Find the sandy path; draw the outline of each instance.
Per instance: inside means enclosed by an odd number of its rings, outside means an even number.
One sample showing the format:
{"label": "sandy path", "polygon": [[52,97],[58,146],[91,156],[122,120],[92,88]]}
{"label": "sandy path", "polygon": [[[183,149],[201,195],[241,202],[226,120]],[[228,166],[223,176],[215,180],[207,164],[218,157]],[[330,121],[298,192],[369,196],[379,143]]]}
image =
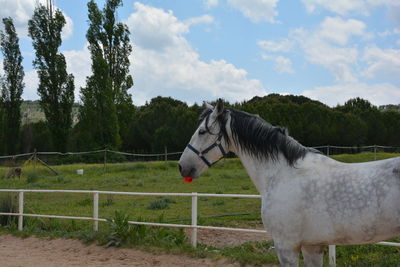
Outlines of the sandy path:
{"label": "sandy path", "polygon": [[[216,261],[211,259],[197,259],[186,256],[178,255],[162,254],[156,255],[130,248],[107,248],[95,245],[86,245],[77,240],[67,239],[42,239],[34,237],[21,238],[6,234],[0,234],[0,266],[9,267],[48,267],[87,266],[91,267],[98,266],[110,266],[114,267],[125,266],[240,266],[237,264],[233,264],[224,259]],[[269,237],[262,234],[242,233],[238,233],[210,230],[199,230],[198,235],[199,242],[217,247],[230,246],[235,246],[251,240],[264,240]]]}

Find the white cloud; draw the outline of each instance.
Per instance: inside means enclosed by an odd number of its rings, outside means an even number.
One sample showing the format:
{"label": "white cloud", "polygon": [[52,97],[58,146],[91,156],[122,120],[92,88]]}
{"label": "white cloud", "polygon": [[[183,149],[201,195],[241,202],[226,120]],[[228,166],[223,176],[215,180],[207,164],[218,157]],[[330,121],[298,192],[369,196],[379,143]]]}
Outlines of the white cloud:
{"label": "white cloud", "polygon": [[379,77],[389,79],[394,79],[400,82],[400,49],[382,49],[378,47],[374,46],[365,48],[362,60],[366,62],[368,66],[362,73],[365,76],[369,78]]}
{"label": "white cloud", "polygon": [[279,41],[263,40],[257,42],[258,45],[264,52],[261,53],[261,58],[264,60],[270,60],[274,61],[275,66],[274,67],[275,71],[280,74],[287,73],[294,73],[292,65],[292,61],[288,58],[280,55],[272,54],[273,53],[284,52],[286,53],[291,51],[293,46],[293,42],[287,39],[284,39]]}
{"label": "white cloud", "polygon": [[23,99],[28,100],[32,100],[39,99],[39,97],[37,93],[38,83],[39,85],[39,79],[36,71],[34,70],[29,71],[25,72],[24,80],[25,86],[22,96]]}
{"label": "white cloud", "polygon": [[[46,0],[16,0],[10,1],[4,0],[0,0],[0,18],[7,17],[12,17],[13,21],[18,34],[21,37],[28,37],[28,22],[31,18],[33,14],[36,4],[39,3],[46,5]],[[71,18],[64,12],[63,13],[66,20],[66,24],[63,29],[62,34],[62,39],[67,39],[72,36],[73,28],[73,22]]]}
{"label": "white cloud", "polygon": [[269,52],[288,52],[292,49],[293,45],[293,42],[287,39],[283,39],[279,41],[263,40],[257,42],[258,46],[264,50],[268,51]]}
{"label": "white cloud", "polygon": [[328,69],[334,75],[337,82],[354,82],[358,80],[354,75],[351,65],[356,63],[358,59],[358,50],[353,47],[340,47],[333,45],[320,36],[319,32],[311,32],[300,28],[292,31],[291,36],[299,43],[303,50],[307,61],[314,64],[320,65]]}
{"label": "white cloud", "polygon": [[399,35],[400,33],[400,28],[393,28],[395,29],[388,30],[382,31],[384,32],[380,32],[379,31],[378,36],[382,37],[386,37],[395,35]]}
{"label": "white cloud", "polygon": [[62,30],[61,35],[62,39],[65,40],[69,39],[73,34],[73,21],[67,14],[63,12],[66,22],[66,23]]}
{"label": "white cloud", "polygon": [[282,56],[279,56],[275,57],[275,63],[276,61],[275,70],[279,73],[294,73],[294,71],[292,67],[292,61],[288,58]]}
{"label": "white cloud", "polygon": [[354,19],[343,19],[339,17],[326,17],[315,30],[306,30],[302,28],[293,30],[289,35],[290,39],[283,39],[278,41],[266,40],[262,40],[258,42],[259,47],[268,53],[263,53],[261,57],[265,60],[271,59],[275,60],[275,70],[279,73],[287,72],[293,74],[292,63],[289,58],[275,55],[271,55],[271,53],[282,52],[289,53],[292,49],[295,42],[303,49],[306,60],[311,63],[323,66],[329,70],[334,76],[337,82],[355,82],[357,79],[351,66],[359,60],[359,54],[356,47],[347,46],[350,40],[353,36],[357,36],[364,37],[368,35],[365,32],[366,25],[362,22]]}
{"label": "white cloud", "polygon": [[135,104],[142,104],[146,101],[158,95],[171,96],[191,103],[206,100],[213,100],[218,97],[222,97],[230,101],[239,101],[250,98],[256,95],[264,95],[265,91],[260,81],[247,78],[248,73],[243,69],[238,68],[225,60],[212,60],[208,62],[201,61],[198,54],[182,34],[189,32],[189,26],[175,17],[171,11],[167,11],[138,3],[134,3],[137,11],[128,18],[127,23],[133,34],[135,44],[134,53],[131,57],[133,75],[135,83],[133,97]]}
{"label": "white cloud", "polygon": [[292,66],[292,62],[289,58],[278,55],[271,54],[261,53],[261,58],[264,60],[270,60],[274,62],[274,69],[277,73],[281,74],[286,73],[294,73],[293,67]]}
{"label": "white cloud", "polygon": [[208,9],[214,8],[214,7],[218,6],[219,2],[218,0],[204,0],[203,5],[204,3],[204,6]]}
{"label": "white cloud", "polygon": [[302,0],[305,6],[307,11],[310,13],[316,12],[317,10],[324,9],[336,13],[343,15],[346,15],[352,12],[367,15],[369,14],[370,10],[375,8],[379,6],[386,6],[391,7],[400,5],[398,0],[334,0],[336,1],[328,0]]}
{"label": "white cloud", "polygon": [[228,0],[228,4],[234,8],[238,10],[253,23],[265,22],[274,23],[278,23],[275,19],[278,15],[278,11],[276,10],[277,4],[279,0]]}
{"label": "white cloud", "polygon": [[150,49],[159,50],[163,48],[175,45],[185,41],[182,35],[185,33],[189,32],[189,26],[176,18],[171,11],[167,12],[161,9],[155,8],[136,2],[134,4],[137,11],[129,17],[126,23],[129,25],[135,39],[135,44],[142,47],[146,47],[146,49]]}
{"label": "white cloud", "polygon": [[357,35],[361,36],[365,34],[365,29],[366,27],[364,23],[358,20],[352,19],[348,19],[346,20],[339,17],[326,17],[322,23],[321,22],[320,28],[318,34],[319,36],[337,44],[342,45],[347,44],[349,40],[353,35]]}
{"label": "white cloud", "polygon": [[91,65],[91,60],[90,53],[88,49],[88,44],[86,44],[82,50],[71,50],[63,51],[66,61],[67,65],[67,72],[74,74],[75,94],[75,100],[79,100],[80,88],[86,86],[86,78],[92,74]]}
{"label": "white cloud", "polygon": [[359,82],[354,83],[340,84],[329,86],[321,86],[317,87],[313,90],[308,90],[303,92],[302,94],[313,99],[316,99],[331,106],[334,106],[338,104],[344,104],[344,102],[351,98],[360,97],[368,100],[375,105],[381,105],[391,103],[400,103],[400,87],[387,83],[372,84],[368,84]]}
{"label": "white cloud", "polygon": [[327,86],[318,86],[312,89],[303,92],[304,95],[332,106],[342,104],[350,98],[361,97],[368,100],[377,105],[400,102],[400,87],[388,82],[371,83],[361,82],[359,78],[399,79],[400,75],[400,50],[392,49],[381,49],[374,46],[365,48],[363,51],[350,44],[351,38],[357,37],[363,39],[370,34],[365,32],[366,25],[363,22],[351,19],[333,18],[327,17],[316,30],[307,30],[300,28],[292,31],[290,37],[297,42],[304,51],[305,59],[309,62],[313,64],[319,65],[329,70],[335,76],[335,84]]}
{"label": "white cloud", "polygon": [[211,16],[206,14],[198,17],[194,17],[187,20],[186,23],[189,26],[199,24],[211,24],[215,22],[214,18]]}

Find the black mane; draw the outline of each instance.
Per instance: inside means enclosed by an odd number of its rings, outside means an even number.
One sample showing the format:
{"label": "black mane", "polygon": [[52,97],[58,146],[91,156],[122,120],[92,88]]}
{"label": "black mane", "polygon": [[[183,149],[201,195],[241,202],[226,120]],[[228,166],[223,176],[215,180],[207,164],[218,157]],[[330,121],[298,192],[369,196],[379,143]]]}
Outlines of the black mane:
{"label": "black mane", "polygon": [[[304,158],[308,152],[315,152],[315,150],[305,147],[289,136],[286,129],[278,126],[273,126],[261,118],[257,115],[253,115],[242,111],[231,109],[225,109],[224,112],[216,119],[220,126],[221,132],[227,142],[233,141],[241,150],[260,159],[266,159],[277,160],[280,152],[283,155],[290,166],[294,166],[297,160]],[[229,140],[226,128],[226,123],[228,119],[228,113],[231,118],[230,124],[233,140]],[[212,110],[206,109],[200,117],[201,121],[206,119],[206,126],[208,123],[209,115],[211,114]]]}

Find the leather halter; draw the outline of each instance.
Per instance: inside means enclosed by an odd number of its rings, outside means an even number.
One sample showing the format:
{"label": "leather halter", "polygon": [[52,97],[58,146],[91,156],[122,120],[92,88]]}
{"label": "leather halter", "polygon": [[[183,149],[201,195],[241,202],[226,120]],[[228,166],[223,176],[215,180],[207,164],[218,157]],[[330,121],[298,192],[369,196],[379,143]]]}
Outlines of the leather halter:
{"label": "leather halter", "polygon": [[190,144],[187,145],[188,148],[200,157],[207,166],[210,167],[218,161],[220,160],[218,160],[211,163],[205,156],[207,153],[216,147],[218,147],[220,150],[223,156],[221,158],[226,156],[226,153],[221,144],[222,135],[219,135],[219,136],[215,142],[216,143],[214,143],[202,151],[201,152],[199,151]]}

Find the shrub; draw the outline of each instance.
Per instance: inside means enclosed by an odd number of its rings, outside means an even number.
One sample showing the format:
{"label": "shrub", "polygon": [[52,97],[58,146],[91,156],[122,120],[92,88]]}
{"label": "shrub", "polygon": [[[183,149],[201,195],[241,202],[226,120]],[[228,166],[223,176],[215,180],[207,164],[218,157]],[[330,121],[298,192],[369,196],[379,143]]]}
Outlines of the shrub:
{"label": "shrub", "polygon": [[110,232],[107,237],[108,241],[106,245],[107,247],[112,246],[120,246],[125,243],[127,243],[128,240],[131,234],[131,228],[128,222],[129,221],[129,217],[125,214],[124,213],[119,211],[115,211],[115,214],[113,219],[107,219],[107,222],[110,227]]}
{"label": "shrub", "polygon": [[164,197],[160,199],[149,203],[147,208],[150,209],[154,210],[158,210],[167,209],[171,203],[175,203],[177,202],[173,199],[169,197]]}
{"label": "shrub", "polygon": [[[107,223],[110,228],[109,232],[106,237],[107,246],[136,245],[154,245],[160,247],[165,247],[170,248],[177,246],[185,245],[187,240],[183,229],[175,230],[177,229],[170,229],[163,227],[159,227],[140,225],[130,225],[128,216],[122,212],[116,211],[113,219],[107,219]],[[157,222],[164,222],[163,215],[158,218]],[[136,220],[140,222],[144,221],[141,217]]]}
{"label": "shrub", "polygon": [[102,207],[110,206],[114,204],[114,200],[112,195],[107,195],[107,197],[106,201],[101,204]]}
{"label": "shrub", "polygon": [[169,197],[164,197],[161,199],[165,202],[170,204],[171,203],[175,203],[177,202],[173,199]]}
{"label": "shrub", "polygon": [[92,201],[90,198],[85,198],[85,199],[77,201],[77,203],[75,203],[79,206],[87,206],[91,205]]}
{"label": "shrub", "polygon": [[164,199],[160,199],[149,203],[147,207],[148,209],[155,210],[159,210],[166,209],[170,206],[169,205]]}

